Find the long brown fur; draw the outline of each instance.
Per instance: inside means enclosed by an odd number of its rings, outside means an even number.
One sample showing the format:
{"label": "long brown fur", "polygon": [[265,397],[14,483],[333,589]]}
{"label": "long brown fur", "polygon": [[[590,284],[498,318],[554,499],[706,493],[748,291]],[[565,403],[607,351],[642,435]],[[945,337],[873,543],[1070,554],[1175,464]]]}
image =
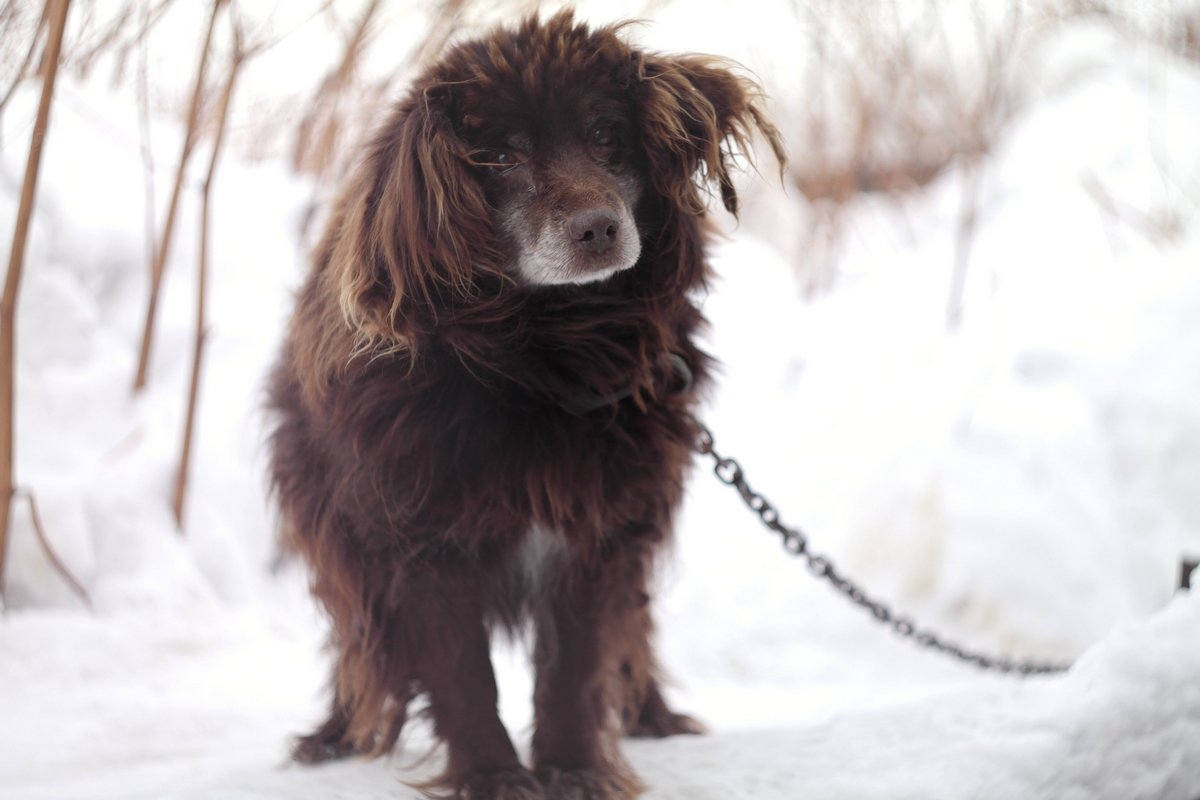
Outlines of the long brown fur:
{"label": "long brown fur", "polygon": [[[717,59],[695,56],[670,58],[634,50],[619,37],[619,26],[590,30],[565,13],[458,45],[420,77],[383,123],[340,193],[298,301],[269,395],[275,417],[271,469],[288,545],[308,562],[314,592],[332,620],[333,698],[329,719],[296,746],[299,761],[388,752],[396,744],[414,697],[427,697],[436,733],[447,745],[448,765],[436,788],[462,798],[632,798],[641,788],[616,748],[620,733],[661,736],[700,730],[695,721],[671,711],[662,700],[652,651],[649,582],[655,556],[669,540],[695,433],[688,413],[709,381],[710,361],[692,341],[703,320],[693,301],[706,284],[706,193],[713,191],[736,213],[731,160],[759,131],[779,156],[779,136],[760,111],[756,87]],[[565,96],[599,85],[621,92],[635,126],[633,162],[645,183],[636,211],[642,249],[635,265],[601,282],[533,288],[512,277],[512,246],[500,236],[475,153],[465,136],[463,109],[486,103],[492,114],[536,115]],[[520,631],[531,622],[535,634],[536,706],[532,772],[521,765],[496,713],[496,689],[488,654],[491,630]],[[556,555],[530,576],[519,552],[533,529],[556,542]],[[587,413],[566,410],[561,398],[572,390],[617,400]],[[682,354],[696,380],[682,392],[664,372],[664,358]]]}

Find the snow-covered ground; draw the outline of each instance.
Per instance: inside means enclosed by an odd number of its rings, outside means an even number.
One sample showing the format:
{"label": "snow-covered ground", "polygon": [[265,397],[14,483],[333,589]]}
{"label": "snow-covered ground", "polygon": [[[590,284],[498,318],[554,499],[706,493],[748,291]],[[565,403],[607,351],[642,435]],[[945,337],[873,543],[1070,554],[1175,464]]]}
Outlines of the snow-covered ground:
{"label": "snow-covered ground", "polygon": [[[954,171],[902,202],[865,198],[850,208],[838,289],[807,303],[773,236],[749,219],[714,252],[721,279],[706,304],[725,377],[706,415],[722,449],[738,457],[753,482],[849,574],[939,631],[991,652],[1079,660],[1067,675],[1026,680],[985,675],[894,639],[792,561],[706,469],[697,469],[680,526],[676,557],[661,577],[660,640],[677,704],[710,723],[710,736],[626,745],[653,798],[1091,800],[1198,800],[1200,788],[1200,597],[1173,592],[1181,557],[1200,554],[1200,332],[1200,69],[1083,23],[1061,33],[1030,68],[1030,99],[985,165],[961,329],[947,334],[944,321],[962,186]],[[168,276],[149,389],[130,394],[147,280],[137,113],[129,96],[68,78],[54,110],[18,321],[18,481],[36,494],[50,539],[91,594],[96,611],[85,611],[40,554],[24,503],[17,502],[0,639],[0,798],[416,798],[405,785],[436,769],[419,728],[393,759],[305,769],[286,764],[287,737],[317,721],[324,704],[323,624],[294,565],[273,571],[272,515],[264,496],[261,386],[305,262],[299,234],[313,190],[277,161],[251,163],[230,154],[217,177],[210,334],[185,535],[178,536],[168,508],[191,350],[196,196],[187,196]],[[5,112],[0,143],[0,243],[8,241],[37,92],[27,87]],[[520,743],[528,741],[530,681],[520,648],[496,645],[504,717]],[[182,134],[171,120],[155,118],[151,139],[163,186]],[[767,199],[785,231],[800,230],[805,211],[797,198]]]}

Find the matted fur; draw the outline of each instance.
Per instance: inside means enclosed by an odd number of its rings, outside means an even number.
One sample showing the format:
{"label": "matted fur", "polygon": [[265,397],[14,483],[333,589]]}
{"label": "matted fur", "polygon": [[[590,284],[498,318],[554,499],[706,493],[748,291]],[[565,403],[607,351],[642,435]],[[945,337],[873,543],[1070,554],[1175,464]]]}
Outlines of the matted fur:
{"label": "matted fur", "polygon": [[[659,690],[650,639],[649,579],[654,557],[669,540],[695,433],[688,413],[709,381],[710,362],[692,340],[703,319],[692,302],[705,283],[706,195],[711,189],[736,213],[731,160],[760,131],[779,156],[779,136],[759,111],[756,87],[716,58],[668,57],[634,50],[619,36],[619,26],[590,30],[568,12],[456,46],[421,76],[385,120],[340,193],[302,290],[271,386],[270,405],[276,417],[270,468],[289,547],[303,556],[311,571],[313,590],[332,620],[333,701],[329,720],[297,744],[296,758],[306,761],[391,750],[401,733],[411,700],[426,695],[436,732],[447,743],[448,768],[435,786],[453,796],[478,798],[633,797],[641,790],[616,748],[619,733],[661,736],[699,730],[695,722],[668,709]],[[477,156],[465,129],[476,113],[530,120],[588,90],[617,95],[634,128],[627,159],[644,187],[635,207],[642,250],[635,265],[594,284],[527,287],[511,273],[516,254],[500,234]],[[499,627],[518,632],[531,621],[536,637],[534,778],[521,764],[496,714],[496,690],[488,655],[489,632]],[[696,381],[683,392],[669,390],[662,365],[671,352],[687,359]],[[586,414],[565,411],[561,397],[572,391],[627,398]],[[554,546],[532,547],[526,539],[536,530]]]}

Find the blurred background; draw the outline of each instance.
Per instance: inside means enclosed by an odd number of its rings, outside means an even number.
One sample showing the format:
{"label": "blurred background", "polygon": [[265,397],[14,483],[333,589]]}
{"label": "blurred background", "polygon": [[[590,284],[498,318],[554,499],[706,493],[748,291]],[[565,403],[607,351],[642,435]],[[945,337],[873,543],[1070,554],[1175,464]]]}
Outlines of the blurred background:
{"label": "blurred background", "polygon": [[[1066,659],[1159,612],[1177,591],[1182,562],[1200,555],[1200,3],[1175,0],[652,1],[575,3],[579,17],[596,24],[637,17],[626,36],[645,49],[724,54],[760,81],[788,149],[787,166],[746,153],[740,220],[713,208],[726,232],[711,253],[719,277],[704,303],[723,378],[703,416],[755,485],[853,578],[940,631],[993,653]],[[10,712],[0,732],[0,774],[30,797],[152,796],[168,766],[212,767],[214,741],[249,764],[277,763],[289,735],[318,719],[322,702],[324,621],[308,599],[301,568],[278,557],[264,474],[263,386],[330,194],[356,159],[355,143],[445,45],[560,3],[379,0],[75,0],[70,3],[18,287],[8,272],[15,326],[15,417],[13,498],[1,569],[0,695]],[[681,702],[722,732],[817,725],[849,710],[876,710],[997,684],[896,641],[811,578],[704,469],[695,471],[674,557],[661,576],[660,641]],[[0,0],[0,243],[13,241],[59,0]],[[517,732],[529,723],[522,648],[497,642],[505,718]],[[50,753],[29,745],[53,735],[63,742]],[[272,796],[248,765],[240,778]]]}

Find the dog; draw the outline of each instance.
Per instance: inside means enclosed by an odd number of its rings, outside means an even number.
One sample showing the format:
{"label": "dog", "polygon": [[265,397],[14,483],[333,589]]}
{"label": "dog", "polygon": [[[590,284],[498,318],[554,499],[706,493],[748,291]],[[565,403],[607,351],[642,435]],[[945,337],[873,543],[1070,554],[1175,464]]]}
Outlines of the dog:
{"label": "dog", "polygon": [[[710,194],[736,215],[735,159],[760,134],[783,164],[779,133],[764,115],[758,86],[716,57],[669,57],[635,49],[623,39],[624,25],[590,28],[567,11],[456,45],[418,77],[370,140],[333,206],[269,384],[271,478],[281,513],[283,542],[308,564],[313,592],[332,620],[332,703],[327,721],[295,743],[294,758],[305,763],[392,750],[418,697],[448,755],[445,773],[424,788],[450,797],[498,800],[634,798],[644,790],[618,750],[618,737],[700,733],[701,724],[665,704],[652,645],[650,586],[656,558],[668,543],[698,430],[691,413],[711,379],[713,365],[693,340],[704,321],[696,303],[710,275],[703,248],[714,227],[706,214]],[[536,684],[531,768],[523,766],[500,720],[488,644],[493,633],[532,634]]]}

